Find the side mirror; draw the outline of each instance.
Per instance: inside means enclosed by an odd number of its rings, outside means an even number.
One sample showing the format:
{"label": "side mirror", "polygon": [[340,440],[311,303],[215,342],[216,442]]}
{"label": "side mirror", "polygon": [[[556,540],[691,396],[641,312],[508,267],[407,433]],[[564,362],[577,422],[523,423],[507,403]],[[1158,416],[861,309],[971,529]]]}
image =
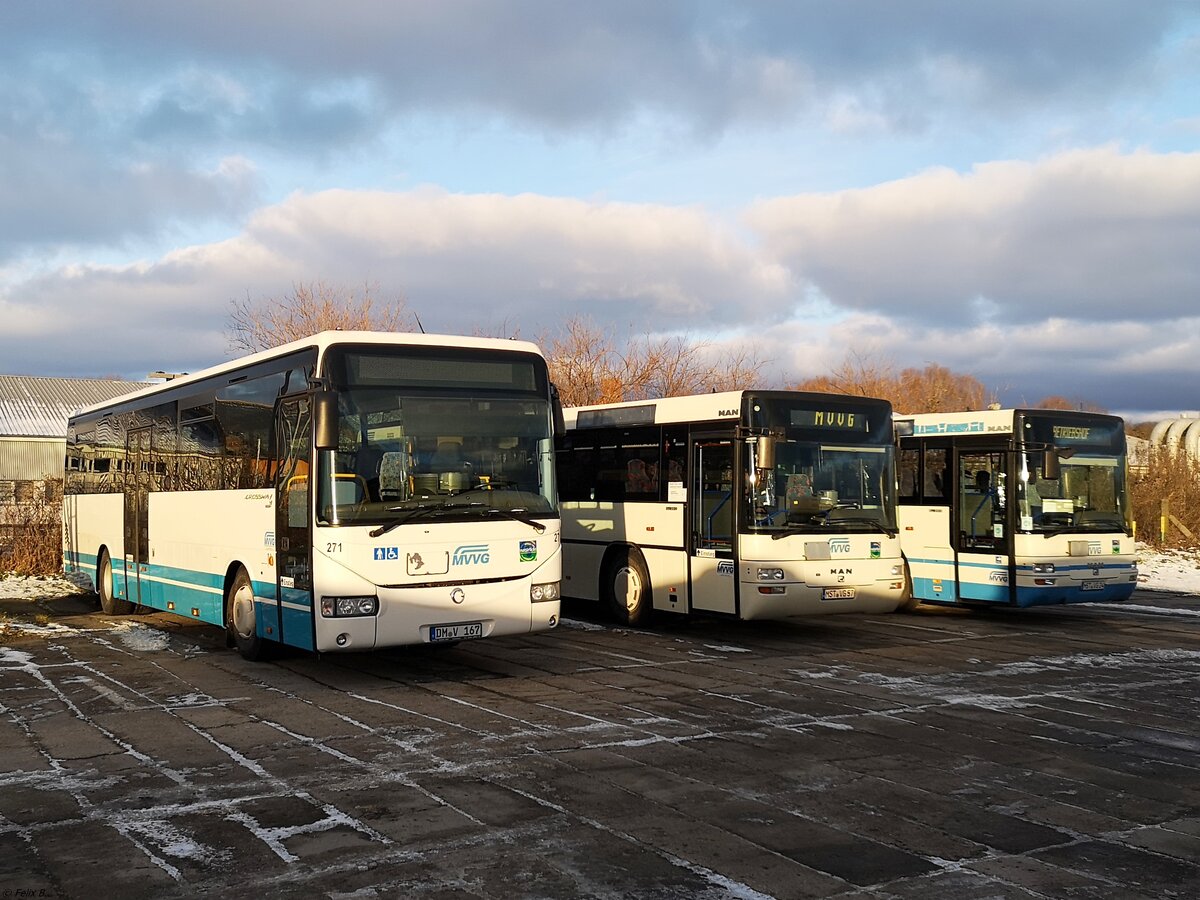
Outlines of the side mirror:
{"label": "side mirror", "polygon": [[760,435],[755,439],[756,453],[756,467],[759,469],[770,469],[774,468],[775,462],[775,438],[769,435]]}
{"label": "side mirror", "polygon": [[336,450],[339,444],[339,427],[338,396],[336,392],[329,390],[319,390],[313,394],[314,443],[317,450]]}
{"label": "side mirror", "polygon": [[565,421],[559,391],[556,385],[552,383],[550,387],[553,413],[553,423],[555,435],[560,436],[564,435],[566,431]]}
{"label": "side mirror", "polygon": [[1043,451],[1042,468],[1042,477],[1046,480],[1056,480],[1060,478],[1061,472],[1058,449],[1051,448]]}

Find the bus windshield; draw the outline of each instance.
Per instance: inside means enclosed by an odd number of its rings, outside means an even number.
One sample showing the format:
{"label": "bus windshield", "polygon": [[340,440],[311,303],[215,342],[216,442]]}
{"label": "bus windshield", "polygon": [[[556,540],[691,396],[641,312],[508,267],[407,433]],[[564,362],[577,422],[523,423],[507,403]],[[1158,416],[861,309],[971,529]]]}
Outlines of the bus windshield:
{"label": "bus windshield", "polygon": [[545,516],[557,516],[553,445],[553,420],[543,360],[528,355],[439,349],[414,356],[412,347],[391,353],[373,347],[368,351],[331,351],[327,369],[339,399],[339,447],[318,454],[318,521],[322,524],[393,525],[412,520]]}
{"label": "bus windshield", "polygon": [[[1125,440],[1121,419],[1104,415],[1068,415],[1027,411],[1019,414],[1017,431],[1023,435],[1026,451],[1019,455],[1021,470],[1017,481],[1018,531],[1045,534],[1065,533],[1132,532],[1131,512],[1127,503]],[[1059,471],[1056,478],[1045,478],[1044,454],[1047,450],[1057,455]]]}
{"label": "bus windshield", "polygon": [[1041,533],[1129,531],[1128,510],[1121,508],[1120,498],[1125,497],[1125,468],[1123,458],[1110,455],[1076,454],[1060,460],[1058,477],[1054,479],[1044,477],[1042,452],[1024,453],[1024,463],[1017,485],[1017,498],[1019,506],[1019,531]]}
{"label": "bus windshield", "polygon": [[753,531],[817,532],[840,531],[874,531],[895,532],[894,453],[890,446],[841,445],[782,440],[776,443],[774,467],[756,471],[754,450],[745,453],[748,463],[747,484],[751,486],[747,521]]}

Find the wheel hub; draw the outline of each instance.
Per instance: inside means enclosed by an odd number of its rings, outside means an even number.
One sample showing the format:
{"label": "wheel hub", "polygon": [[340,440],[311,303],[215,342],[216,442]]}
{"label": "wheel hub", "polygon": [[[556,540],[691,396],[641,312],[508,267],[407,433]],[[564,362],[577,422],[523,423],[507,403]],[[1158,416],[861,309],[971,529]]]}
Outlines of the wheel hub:
{"label": "wheel hub", "polygon": [[241,585],[234,595],[232,601],[231,617],[233,626],[238,635],[247,639],[252,637],[256,634],[254,598],[252,589],[246,585]]}
{"label": "wheel hub", "polygon": [[628,567],[621,567],[617,572],[614,581],[614,593],[619,602],[627,609],[632,611],[636,608],[641,595],[641,583],[637,572]]}

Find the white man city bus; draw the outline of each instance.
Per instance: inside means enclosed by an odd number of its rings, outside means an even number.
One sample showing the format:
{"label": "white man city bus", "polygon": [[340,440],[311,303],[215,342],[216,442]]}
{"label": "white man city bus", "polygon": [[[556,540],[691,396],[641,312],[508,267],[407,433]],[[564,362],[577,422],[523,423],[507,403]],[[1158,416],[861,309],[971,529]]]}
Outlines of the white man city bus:
{"label": "white man city bus", "polygon": [[740,391],[564,409],[566,428],[559,455],[559,477],[563,503],[564,594],[606,603],[620,622],[640,623],[654,610],[683,614],[700,612],[751,620],[839,612],[891,612],[902,602],[903,572],[895,521],[895,467],[890,404],[880,400],[783,391]]}
{"label": "white man city bus", "polygon": [[360,332],[326,332],[82,410],[69,420],[64,503],[65,570],[92,576],[105,613],[120,615],[140,605],[227,627],[230,641],[248,658],[258,658],[275,643],[324,652],[527,633],[552,628],[558,622],[561,561],[553,450],[556,405],[544,359],[533,344],[495,339]]}
{"label": "white man city bus", "polygon": [[895,419],[900,455],[899,518],[912,596],[909,608],[920,602],[943,604],[1028,606],[1063,603],[1126,600],[1138,583],[1126,474],[1126,444],[1122,419],[1114,416],[1069,411],[1006,409],[987,411],[899,416]]}

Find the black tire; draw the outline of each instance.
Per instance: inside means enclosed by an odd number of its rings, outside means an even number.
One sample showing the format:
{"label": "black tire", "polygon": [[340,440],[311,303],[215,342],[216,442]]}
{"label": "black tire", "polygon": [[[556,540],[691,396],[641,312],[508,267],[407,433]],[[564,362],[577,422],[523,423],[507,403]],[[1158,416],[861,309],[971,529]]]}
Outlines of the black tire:
{"label": "black tire", "polygon": [[133,611],[135,605],[126,599],[118,598],[114,596],[111,558],[107,550],[101,550],[98,558],[96,582],[98,595],[101,608],[104,614],[111,616],[127,615]]}
{"label": "black tire", "polygon": [[912,613],[916,611],[919,606],[921,601],[914,596],[913,585],[910,572],[906,562],[904,568],[905,574],[905,578],[901,604],[897,608],[897,612],[908,613]]}
{"label": "black tire", "polygon": [[225,616],[227,632],[232,645],[236,647],[243,658],[250,661],[258,661],[266,658],[268,650],[269,642],[258,636],[256,625],[256,610],[252,583],[245,569],[239,566],[230,584],[225,599]]}
{"label": "black tire", "polygon": [[652,611],[652,592],[648,573],[641,554],[629,547],[614,552],[608,559],[601,573],[601,598],[619,624],[635,626],[647,622]]}

